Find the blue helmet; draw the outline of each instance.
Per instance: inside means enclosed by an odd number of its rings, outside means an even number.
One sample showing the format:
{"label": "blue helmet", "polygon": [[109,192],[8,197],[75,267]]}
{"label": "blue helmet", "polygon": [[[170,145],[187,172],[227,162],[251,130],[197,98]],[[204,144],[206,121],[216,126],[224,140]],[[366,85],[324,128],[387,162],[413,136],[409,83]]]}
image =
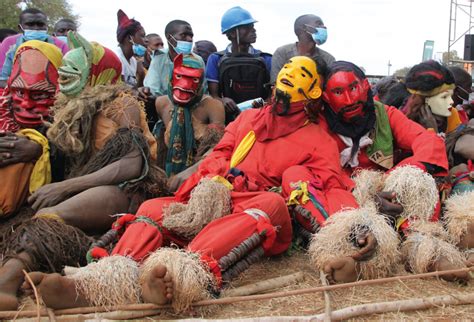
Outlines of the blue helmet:
{"label": "blue helmet", "polygon": [[231,29],[236,27],[253,23],[258,22],[251,16],[250,12],[244,9],[239,6],[236,6],[226,11],[222,17],[221,22],[221,30],[222,34],[224,34]]}

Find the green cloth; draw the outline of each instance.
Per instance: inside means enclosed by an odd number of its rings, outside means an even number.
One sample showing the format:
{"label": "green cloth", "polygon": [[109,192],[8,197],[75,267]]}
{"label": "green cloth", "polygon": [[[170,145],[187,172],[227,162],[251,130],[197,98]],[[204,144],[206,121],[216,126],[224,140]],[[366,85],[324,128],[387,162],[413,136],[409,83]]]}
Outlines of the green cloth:
{"label": "green cloth", "polygon": [[168,150],[165,167],[166,174],[169,176],[176,174],[184,170],[193,164],[194,160],[195,144],[191,115],[191,109],[179,106],[175,106],[173,111],[169,145]]}
{"label": "green cloth", "polygon": [[394,164],[393,157],[393,137],[387,112],[382,102],[375,101],[376,122],[374,131],[372,132],[371,137],[373,144],[366,149],[367,154],[369,159],[373,162],[386,169],[392,168]]}

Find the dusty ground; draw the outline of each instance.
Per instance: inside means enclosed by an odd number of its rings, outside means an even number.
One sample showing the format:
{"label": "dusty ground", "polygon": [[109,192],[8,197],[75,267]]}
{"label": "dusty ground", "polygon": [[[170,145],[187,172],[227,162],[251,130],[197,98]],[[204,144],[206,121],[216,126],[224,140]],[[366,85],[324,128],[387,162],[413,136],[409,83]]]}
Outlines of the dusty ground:
{"label": "dusty ground", "polygon": [[[453,294],[464,294],[474,292],[474,281],[466,286],[446,282],[433,278],[428,279],[393,282],[381,285],[360,287],[334,291],[330,292],[332,310],[335,310],[354,305],[375,302],[390,301]],[[171,312],[166,310],[158,316],[154,316],[150,319],[204,318],[216,319],[275,316],[302,316],[323,313],[325,304],[323,293],[309,294],[276,299],[244,302],[227,305],[223,305],[198,309],[189,315],[176,316]],[[311,268],[307,257],[302,251],[290,256],[282,256],[278,258],[266,260],[252,267],[230,285],[230,287],[236,287],[266,279],[290,274],[301,270],[305,277],[304,281],[275,291],[290,290],[321,286],[319,278]],[[428,310],[408,312],[391,313],[367,316],[363,318],[369,320],[398,320],[402,319],[417,320],[431,320],[472,319],[474,315],[474,305],[461,305],[457,306],[440,307]],[[22,309],[34,309],[32,302]]]}

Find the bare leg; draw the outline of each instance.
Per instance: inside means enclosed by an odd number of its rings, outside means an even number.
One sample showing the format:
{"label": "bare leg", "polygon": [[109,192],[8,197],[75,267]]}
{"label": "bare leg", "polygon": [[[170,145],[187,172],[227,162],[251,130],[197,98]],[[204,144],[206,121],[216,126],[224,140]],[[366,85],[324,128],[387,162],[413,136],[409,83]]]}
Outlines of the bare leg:
{"label": "bare leg", "polygon": [[127,213],[130,201],[123,191],[116,186],[101,186],[89,189],[70,198],[62,202],[55,206],[40,209],[36,214],[58,214],[68,224],[79,228],[85,232],[90,234],[101,233],[109,229],[114,220],[111,216],[116,214]]}
{"label": "bare leg", "polygon": [[[27,268],[24,263],[18,259],[14,258],[7,261],[0,269],[0,311],[11,310],[16,310],[18,306],[18,302],[17,293],[21,284],[23,283],[24,279],[24,275],[22,270]],[[22,253],[17,256],[23,259],[26,263],[30,263],[31,259],[26,253]]]}
{"label": "bare leg", "polygon": [[[440,256],[437,261],[432,264],[428,269],[430,271],[439,271],[452,270],[462,268],[452,263],[444,256]],[[443,279],[447,281],[468,281],[470,277],[468,272],[459,272],[461,273],[457,273],[446,275],[439,276]]]}
{"label": "bare leg", "polygon": [[357,263],[352,257],[346,256],[348,257],[343,257],[332,260],[327,263],[324,268],[324,272],[328,275],[327,277],[329,282],[334,283],[345,283],[352,282],[356,281],[358,276],[357,267]]}
{"label": "bare leg", "polygon": [[144,302],[158,304],[158,305],[163,304],[170,302],[173,296],[173,283],[171,277],[167,272],[167,268],[162,265],[157,265],[150,274],[149,278],[141,285],[142,289],[142,295]]}
{"label": "bare leg", "polygon": [[[89,304],[83,295],[77,293],[75,284],[73,280],[56,273],[49,274],[38,272],[33,272],[28,275],[37,288],[46,306],[53,309],[63,309],[68,308],[89,306]],[[22,289],[27,293],[31,293],[31,285],[25,281],[22,285]]]}

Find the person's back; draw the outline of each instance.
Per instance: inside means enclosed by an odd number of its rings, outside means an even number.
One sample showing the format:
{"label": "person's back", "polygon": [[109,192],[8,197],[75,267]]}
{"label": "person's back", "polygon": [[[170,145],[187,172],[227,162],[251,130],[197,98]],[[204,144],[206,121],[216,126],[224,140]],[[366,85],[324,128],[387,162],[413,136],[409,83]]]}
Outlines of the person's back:
{"label": "person's back", "polygon": [[0,87],[2,88],[6,86],[6,81],[10,75],[13,63],[13,58],[18,47],[23,43],[29,40],[38,40],[50,43],[55,45],[65,54],[68,50],[67,44],[53,36],[48,35],[47,30],[47,17],[41,10],[30,8],[21,12],[19,19],[19,28],[23,34],[18,34],[5,38],[0,47],[0,66],[1,70],[0,77]]}
{"label": "person's back", "polygon": [[209,93],[215,98],[221,99],[224,104],[226,111],[226,123],[232,121],[240,112],[237,106],[237,103],[260,97],[266,99],[269,95],[269,91],[266,85],[269,81],[271,65],[271,55],[262,52],[253,48],[251,44],[255,43],[256,39],[256,31],[254,27],[255,20],[248,11],[239,7],[233,7],[224,14],[221,21],[221,30],[231,42],[224,51],[214,53],[209,56],[206,68],[206,77],[208,81]]}
{"label": "person's back", "polygon": [[298,38],[298,42],[284,45],[276,49],[273,55],[271,71],[271,84],[275,83],[277,75],[287,60],[294,56],[302,55],[310,57],[317,63],[319,72],[324,74],[325,70],[335,59],[331,54],[318,47],[326,42],[327,38],[327,30],[321,18],[312,14],[308,14],[299,17],[295,20],[294,31]]}

